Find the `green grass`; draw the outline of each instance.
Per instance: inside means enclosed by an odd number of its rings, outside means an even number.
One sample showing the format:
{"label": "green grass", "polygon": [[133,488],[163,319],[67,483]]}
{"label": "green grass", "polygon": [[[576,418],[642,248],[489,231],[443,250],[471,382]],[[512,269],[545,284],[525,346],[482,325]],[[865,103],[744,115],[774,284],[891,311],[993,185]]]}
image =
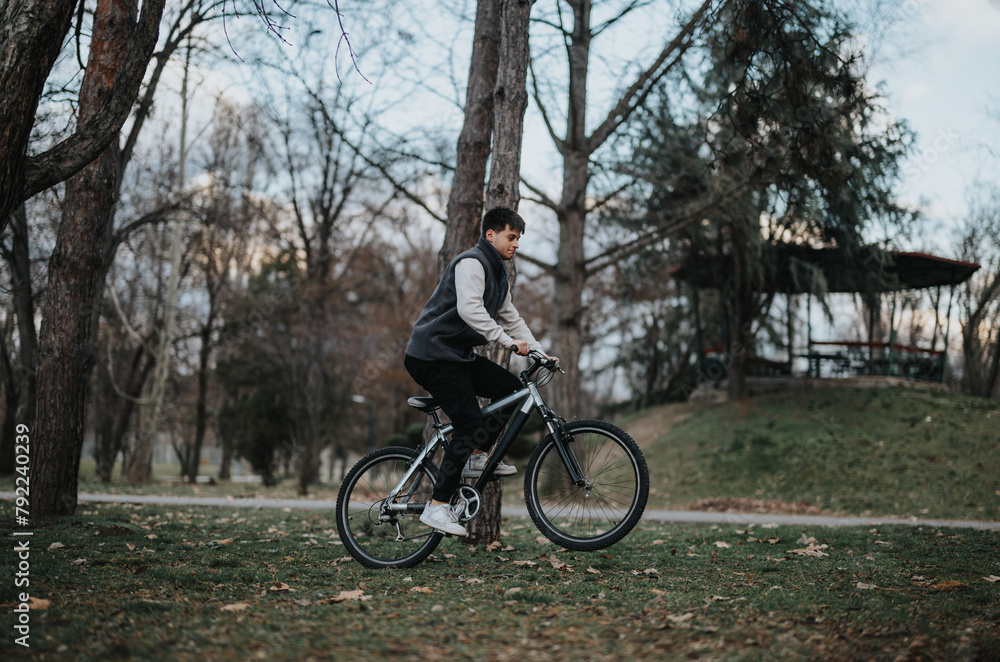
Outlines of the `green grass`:
{"label": "green grass", "polygon": [[[31,542],[30,595],[50,601],[47,608],[31,610],[31,650],[16,648],[9,633],[0,644],[0,657],[16,651],[33,659],[339,659],[594,659],[598,660],[691,658],[746,660],[797,659],[996,659],[1000,652],[1000,585],[985,578],[1000,575],[997,532],[896,526],[882,528],[716,527],[643,523],[621,543],[599,553],[569,552],[543,540],[525,519],[505,521],[502,548],[491,552],[448,539],[431,560],[409,570],[369,571],[345,556],[328,512],[84,504],[75,515],[37,523]],[[0,599],[8,616],[16,603],[12,581],[0,587]],[[803,556],[788,551],[807,547],[810,536],[823,556]],[[333,601],[333,597],[358,590],[365,600]],[[0,521],[12,521],[12,503],[2,502]],[[15,561],[9,546],[1,558],[10,571]]]}
{"label": "green grass", "polygon": [[945,393],[900,389],[830,389],[790,392],[757,398],[740,405],[727,404],[700,411],[645,449],[652,479],[651,506],[680,507],[706,497],[735,497],[808,502],[830,511],[862,515],[1000,519],[1000,403]]}
{"label": "green grass", "polygon": [[[998,402],[940,392],[873,388],[810,390],[760,397],[738,405],[726,404],[698,411],[644,449],[651,475],[650,508],[681,508],[708,497],[731,497],[811,503],[828,511],[852,515],[1000,520],[1000,406]],[[174,481],[159,481],[149,485],[127,485],[118,476],[110,485],[99,482],[86,460],[81,469],[80,491],[203,497],[296,498],[297,482],[288,478],[270,489],[256,483],[187,484]],[[524,459],[516,461],[520,474],[505,481],[504,504],[523,505]],[[336,499],[338,483],[311,485],[309,499]],[[177,466],[154,466],[156,476],[176,475]],[[13,477],[0,479],[0,489],[13,490]]]}

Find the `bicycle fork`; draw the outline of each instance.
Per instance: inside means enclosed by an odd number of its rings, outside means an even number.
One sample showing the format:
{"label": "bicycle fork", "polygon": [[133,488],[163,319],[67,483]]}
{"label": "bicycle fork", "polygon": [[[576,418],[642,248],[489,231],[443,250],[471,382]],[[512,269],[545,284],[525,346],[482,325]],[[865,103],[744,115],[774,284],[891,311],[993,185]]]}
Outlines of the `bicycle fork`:
{"label": "bicycle fork", "polygon": [[536,405],[546,425],[554,439],[556,448],[573,484],[579,487],[586,487],[588,498],[591,486],[586,479],[576,455],[571,446],[573,440],[572,435],[565,435],[565,419],[555,414],[545,403],[538,392],[537,386],[532,383],[528,385]]}

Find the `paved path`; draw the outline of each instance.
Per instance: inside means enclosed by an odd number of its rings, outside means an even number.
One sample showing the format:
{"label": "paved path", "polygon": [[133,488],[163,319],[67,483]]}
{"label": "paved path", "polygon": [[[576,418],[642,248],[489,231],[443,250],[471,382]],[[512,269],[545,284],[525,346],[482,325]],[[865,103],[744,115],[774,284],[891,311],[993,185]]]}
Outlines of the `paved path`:
{"label": "paved path", "polygon": [[[915,518],[851,517],[742,513],[724,513],[696,511],[646,510],[642,519],[650,521],[744,525],[753,524],[772,524],[802,526],[861,526],[897,524],[902,525],[1000,530],[1000,522],[992,521],[931,519]],[[251,508],[282,508],[308,510],[333,510],[336,501],[326,500],[292,499],[264,499],[208,497],[183,497],[140,495],[120,495],[80,493],[77,498],[83,502],[126,503],[138,503],[185,506],[217,506]],[[503,515],[528,517],[527,508],[515,506],[504,506]],[[0,492],[0,499],[12,499],[16,496],[10,492]]]}

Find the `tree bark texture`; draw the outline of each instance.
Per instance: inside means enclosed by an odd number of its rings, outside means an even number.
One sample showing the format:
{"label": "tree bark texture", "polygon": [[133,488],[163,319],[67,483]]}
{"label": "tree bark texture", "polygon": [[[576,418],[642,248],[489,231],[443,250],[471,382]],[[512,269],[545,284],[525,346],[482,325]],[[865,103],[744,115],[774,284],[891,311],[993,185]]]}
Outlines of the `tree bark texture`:
{"label": "tree bark texture", "polygon": [[[502,0],[500,10],[500,36],[499,61],[502,66],[498,69],[493,97],[493,148],[489,182],[487,186],[487,207],[505,206],[516,211],[519,203],[520,159],[523,134],[523,118],[527,103],[526,79],[529,60],[529,17],[533,2],[529,0]],[[480,515],[468,525],[469,534],[464,540],[469,544],[488,544],[500,538],[503,479],[495,477],[488,481],[482,495],[482,507]],[[490,359],[505,366],[509,364],[509,354],[505,348],[493,342],[486,352]],[[517,275],[514,261],[509,264],[509,284],[512,292]]]}
{"label": "tree bark texture", "polygon": [[57,0],[7,0],[0,10],[0,107],[0,234],[7,225],[9,214],[23,201],[24,165],[30,135],[39,101],[45,82],[58,55],[70,25],[76,3]]}
{"label": "tree bark texture", "polygon": [[490,155],[494,112],[494,94],[497,77],[500,32],[499,25],[500,9],[497,0],[480,0],[477,5],[473,49],[470,61],[463,126],[457,143],[456,166],[447,208],[447,224],[445,238],[439,253],[438,270],[442,274],[450,261],[457,255],[475,244],[478,237],[483,209],[483,194],[487,163]]}
{"label": "tree bark texture", "polygon": [[[116,179],[117,145],[112,141],[100,157],[68,182],[62,218],[49,265],[48,288],[38,351],[38,401],[34,442],[31,447],[31,465],[34,471],[31,494],[32,515],[74,514],[77,503],[77,484],[84,429],[91,313],[103,259],[104,237],[114,202],[113,193]],[[126,58],[128,44],[135,30],[136,0],[99,0],[96,10],[90,57],[80,92],[79,125],[85,125],[115,94],[115,78]]]}
{"label": "tree bark texture", "polygon": [[[117,77],[99,106],[89,113],[86,122],[80,122],[75,133],[43,154],[27,157],[27,146],[43,87],[68,31],[76,3],[59,0],[10,0],[0,7],[0,233],[6,227],[9,215],[22,201],[74,175],[96,159],[108,145],[112,143],[129,115],[157,41],[165,0],[144,0],[140,19],[115,47],[124,52],[123,63],[114,70]],[[103,39],[95,30],[94,39]]]}
{"label": "tree bark texture", "polygon": [[25,208],[22,203],[11,217],[12,233],[11,267],[13,272],[13,302],[17,321],[20,344],[17,369],[20,373],[18,401],[16,413],[17,422],[28,425],[30,429],[34,429],[34,422],[36,402],[36,373],[37,335],[35,325],[35,304],[32,286],[27,217]]}
{"label": "tree bark texture", "polygon": [[502,205],[517,211],[519,200],[520,166],[523,136],[523,123],[528,97],[526,82],[530,55],[529,46],[529,21],[533,0],[502,0],[500,11],[500,29],[499,62],[503,64],[497,71],[495,88],[493,94],[493,146],[486,205],[487,210]]}

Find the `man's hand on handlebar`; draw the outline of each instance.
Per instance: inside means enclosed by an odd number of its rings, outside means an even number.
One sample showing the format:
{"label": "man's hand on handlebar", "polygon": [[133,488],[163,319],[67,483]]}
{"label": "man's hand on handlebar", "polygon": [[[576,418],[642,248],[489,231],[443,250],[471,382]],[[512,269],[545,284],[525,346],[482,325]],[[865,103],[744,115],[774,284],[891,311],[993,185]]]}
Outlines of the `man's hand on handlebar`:
{"label": "man's hand on handlebar", "polygon": [[559,358],[554,356],[550,356],[536,350],[531,350],[526,341],[514,341],[508,348],[508,350],[522,356],[528,356],[540,362],[545,367],[563,372],[559,366]]}
{"label": "man's hand on handlebar", "polygon": [[520,340],[522,341],[515,341],[507,348],[511,351],[518,355],[523,356],[528,356],[530,351],[529,345],[527,341]]}

